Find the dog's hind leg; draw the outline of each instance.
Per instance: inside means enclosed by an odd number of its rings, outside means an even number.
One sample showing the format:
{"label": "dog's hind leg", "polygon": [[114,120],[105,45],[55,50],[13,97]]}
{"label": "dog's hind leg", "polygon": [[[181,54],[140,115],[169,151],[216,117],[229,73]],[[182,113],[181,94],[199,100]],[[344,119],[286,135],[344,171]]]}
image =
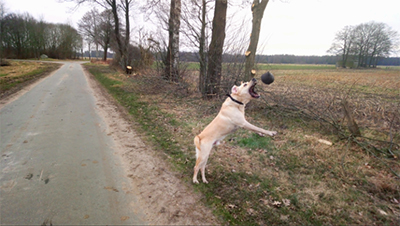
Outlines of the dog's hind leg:
{"label": "dog's hind leg", "polygon": [[200,152],[196,146],[196,164],[194,168],[193,183],[199,183],[197,179],[197,175],[200,168],[200,164],[202,161],[202,159],[199,152]]}
{"label": "dog's hind leg", "polygon": [[201,171],[202,180],[204,183],[208,183],[208,182],[205,177],[205,169],[207,162],[209,156],[210,150],[203,147],[201,150],[205,150],[207,152],[205,153],[201,151],[199,151],[196,147],[196,155],[197,159],[196,160],[196,164],[194,168],[193,183],[199,183],[197,179],[197,175],[199,170]]}
{"label": "dog's hind leg", "polygon": [[202,179],[203,183],[208,183],[208,182],[205,177],[205,169],[208,159],[209,155],[208,154],[201,164],[201,169],[200,167]]}
{"label": "dog's hind leg", "polygon": [[199,183],[197,179],[197,175],[200,168],[200,164],[202,160],[200,153],[201,145],[201,140],[199,136],[197,136],[194,138],[194,142],[196,149],[196,163],[194,168],[193,183]]}
{"label": "dog's hind leg", "polygon": [[199,169],[201,170],[202,180],[204,183],[208,183],[208,182],[205,177],[205,169],[210,153],[213,146],[213,143],[211,142],[204,142],[201,144],[201,148],[198,154],[198,158],[196,162],[196,164],[197,168],[196,167],[195,170],[197,169],[197,171],[197,173]]}
{"label": "dog's hind leg", "polygon": [[204,183],[208,183],[205,177],[205,169],[208,158],[213,145],[209,142],[201,142],[201,145],[199,137],[195,137],[196,151],[196,164],[194,168],[193,183],[199,183],[197,179],[197,175],[199,170],[201,170],[202,179]]}

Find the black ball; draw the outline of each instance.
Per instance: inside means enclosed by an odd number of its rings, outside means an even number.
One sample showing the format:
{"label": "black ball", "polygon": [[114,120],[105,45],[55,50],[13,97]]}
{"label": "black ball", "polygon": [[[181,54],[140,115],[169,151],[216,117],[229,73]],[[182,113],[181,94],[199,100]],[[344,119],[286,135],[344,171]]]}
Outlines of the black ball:
{"label": "black ball", "polygon": [[266,84],[270,84],[274,82],[274,76],[269,71],[265,73],[261,76],[261,78],[262,82]]}

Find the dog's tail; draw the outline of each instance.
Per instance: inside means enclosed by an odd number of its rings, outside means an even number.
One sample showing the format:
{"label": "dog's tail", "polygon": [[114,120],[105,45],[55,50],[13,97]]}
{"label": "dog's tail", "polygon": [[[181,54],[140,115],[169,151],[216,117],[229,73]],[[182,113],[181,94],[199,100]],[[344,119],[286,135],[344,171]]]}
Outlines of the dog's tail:
{"label": "dog's tail", "polygon": [[200,150],[201,144],[201,138],[199,136],[195,136],[194,141],[194,143],[196,147],[196,160],[198,157],[199,153],[198,153],[201,149]]}

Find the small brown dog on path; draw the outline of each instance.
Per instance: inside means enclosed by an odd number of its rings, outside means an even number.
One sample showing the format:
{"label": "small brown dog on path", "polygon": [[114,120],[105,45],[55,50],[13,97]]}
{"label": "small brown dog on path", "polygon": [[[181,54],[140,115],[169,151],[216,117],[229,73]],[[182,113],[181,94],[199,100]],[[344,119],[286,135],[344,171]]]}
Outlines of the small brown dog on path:
{"label": "small brown dog on path", "polygon": [[266,135],[273,136],[278,133],[275,131],[268,131],[253,125],[246,121],[245,116],[245,106],[251,99],[261,97],[254,90],[255,85],[257,84],[257,80],[253,78],[250,82],[243,83],[239,86],[233,86],[230,94],[223,104],[219,113],[213,121],[198,135],[193,139],[196,147],[196,164],[194,168],[193,183],[198,183],[197,176],[199,170],[201,170],[202,180],[204,183],[208,183],[205,177],[205,169],[210,152],[214,145],[219,145],[222,140],[229,134],[235,131],[239,128],[244,128],[257,133],[262,136]]}

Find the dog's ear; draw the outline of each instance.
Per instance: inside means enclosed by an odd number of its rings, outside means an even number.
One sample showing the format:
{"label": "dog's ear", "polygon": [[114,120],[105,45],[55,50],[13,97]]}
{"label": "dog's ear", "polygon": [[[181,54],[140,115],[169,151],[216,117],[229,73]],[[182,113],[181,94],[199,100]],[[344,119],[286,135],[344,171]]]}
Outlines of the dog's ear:
{"label": "dog's ear", "polygon": [[238,87],[235,85],[234,85],[231,90],[232,95],[233,94],[237,94],[238,92]]}

